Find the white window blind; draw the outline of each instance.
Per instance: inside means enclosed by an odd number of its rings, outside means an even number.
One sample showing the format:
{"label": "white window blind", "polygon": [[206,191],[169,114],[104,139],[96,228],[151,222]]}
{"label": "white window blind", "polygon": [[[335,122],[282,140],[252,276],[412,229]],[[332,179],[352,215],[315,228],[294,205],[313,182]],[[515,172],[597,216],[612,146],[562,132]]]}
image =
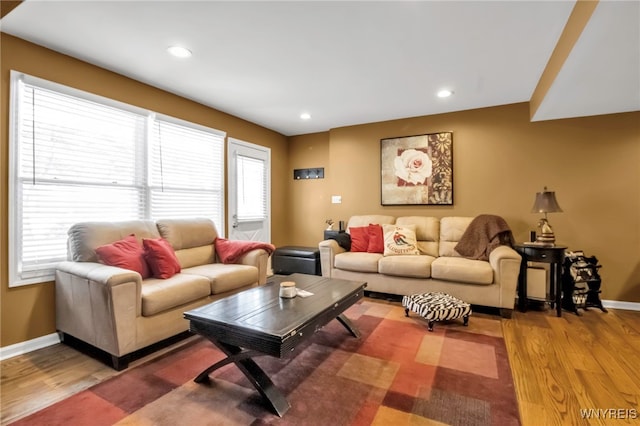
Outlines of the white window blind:
{"label": "white window blind", "polygon": [[267,214],[266,183],[266,168],[263,160],[245,156],[238,154],[236,159],[237,185],[237,221],[245,221],[262,220],[266,218]]}
{"label": "white window blind", "polygon": [[56,263],[66,258],[67,229],[74,223],[86,221],[109,221],[179,217],[209,217],[218,224],[223,223],[223,153],[224,133],[212,130],[208,132],[187,124],[156,120],[153,113],[17,73],[12,71],[11,127],[10,144],[10,286],[26,284],[51,280]]}
{"label": "white window blind", "polygon": [[224,136],[157,119],[153,125],[151,141],[150,182],[150,206],[152,218],[181,217],[210,217],[219,229],[223,226],[223,174]]}

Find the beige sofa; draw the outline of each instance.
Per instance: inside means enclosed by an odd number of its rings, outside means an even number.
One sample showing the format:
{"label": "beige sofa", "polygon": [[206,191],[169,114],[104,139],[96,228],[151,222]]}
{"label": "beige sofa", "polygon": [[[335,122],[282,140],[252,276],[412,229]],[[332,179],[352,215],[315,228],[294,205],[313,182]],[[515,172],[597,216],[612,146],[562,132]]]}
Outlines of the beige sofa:
{"label": "beige sofa", "polygon": [[441,218],[421,216],[399,217],[380,215],[351,216],[347,226],[347,233],[351,228],[378,224],[415,225],[417,243],[420,255],[405,255],[387,256],[377,253],[347,251],[334,240],[326,240],[319,243],[322,272],[323,276],[366,281],[368,291],[397,295],[406,295],[430,292],[444,292],[472,304],[500,308],[503,317],[510,317],[515,303],[516,291],[521,259],[520,255],[510,247],[503,245],[491,251],[488,261],[470,259],[461,257],[454,249],[467,227],[472,222],[473,217],[445,217]]}
{"label": "beige sofa", "polygon": [[[63,339],[68,335],[109,353],[114,367],[119,370],[128,367],[128,354],[188,330],[188,322],[183,317],[183,312],[235,293],[266,282],[266,271],[269,254],[261,248],[248,252],[235,264],[223,264],[217,259],[214,242],[218,234],[213,222],[207,219],[132,221],[122,222],[87,222],[74,225],[68,231],[68,260],[58,264],[56,272],[56,326]],[[132,234],[139,240],[146,238],[164,238],[171,244],[182,269],[179,273],[167,279],[143,278],[137,272],[99,263],[95,249],[122,239]]]}

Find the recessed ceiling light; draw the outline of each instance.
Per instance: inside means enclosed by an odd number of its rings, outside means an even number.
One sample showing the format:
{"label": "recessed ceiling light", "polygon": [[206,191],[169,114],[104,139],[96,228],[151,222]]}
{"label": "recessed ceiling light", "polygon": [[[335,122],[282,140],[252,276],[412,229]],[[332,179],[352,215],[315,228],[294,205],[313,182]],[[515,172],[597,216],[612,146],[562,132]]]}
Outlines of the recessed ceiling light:
{"label": "recessed ceiling light", "polygon": [[446,89],[442,89],[444,90],[440,90],[437,94],[437,96],[441,98],[445,98],[451,96],[454,92],[450,90]]}
{"label": "recessed ceiling light", "polygon": [[192,52],[188,49],[181,46],[171,46],[167,48],[167,51],[172,55],[179,58],[187,58],[192,56]]}
{"label": "recessed ceiling light", "polygon": [[301,119],[305,120],[309,120],[311,117],[312,116],[308,113],[302,113],[300,116]]}

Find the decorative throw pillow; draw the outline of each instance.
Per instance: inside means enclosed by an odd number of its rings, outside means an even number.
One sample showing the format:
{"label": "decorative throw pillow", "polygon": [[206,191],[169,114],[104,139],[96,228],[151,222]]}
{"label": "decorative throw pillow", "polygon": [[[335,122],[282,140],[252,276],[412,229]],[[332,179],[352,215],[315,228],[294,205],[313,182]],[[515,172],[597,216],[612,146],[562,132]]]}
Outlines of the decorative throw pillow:
{"label": "decorative throw pillow", "polygon": [[384,251],[384,238],[382,226],[378,224],[369,224],[368,229],[369,242],[367,252],[374,253],[378,253],[382,254]]}
{"label": "decorative throw pillow", "polygon": [[369,239],[368,226],[364,227],[353,227],[349,228],[349,232],[351,237],[351,252],[367,252],[369,244]]}
{"label": "decorative throw pillow", "polygon": [[419,255],[420,253],[417,246],[417,241],[415,231],[415,225],[407,225],[403,226],[391,225],[384,225],[384,256],[401,255]]}
{"label": "decorative throw pillow", "polygon": [[143,242],[145,257],[148,263],[154,278],[168,279],[181,271],[181,267],[173,249],[168,241],[162,238],[156,239],[143,239]]}
{"label": "decorative throw pillow", "polygon": [[133,234],[123,239],[100,247],[95,250],[99,260],[103,263],[110,266],[115,266],[137,272],[141,275],[143,279],[151,276],[150,271],[144,256],[144,251],[142,246],[137,240]]}

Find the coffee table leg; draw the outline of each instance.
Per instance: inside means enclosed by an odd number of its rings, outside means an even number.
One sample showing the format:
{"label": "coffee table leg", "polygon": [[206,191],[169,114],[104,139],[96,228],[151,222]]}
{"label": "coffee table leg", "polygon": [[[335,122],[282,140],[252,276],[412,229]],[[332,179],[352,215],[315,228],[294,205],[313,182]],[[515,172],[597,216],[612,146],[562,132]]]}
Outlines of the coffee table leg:
{"label": "coffee table leg", "polygon": [[341,314],[337,316],[337,319],[354,337],[359,338],[360,336],[360,332],[347,317],[342,314]]}
{"label": "coffee table leg", "polygon": [[247,358],[235,363],[238,367],[268,403],[278,416],[282,417],[289,409],[290,405],[284,396],[260,367],[251,359]]}
{"label": "coffee table leg", "polygon": [[244,351],[237,353],[228,355],[227,357],[216,363],[212,365],[200,373],[194,380],[194,382],[199,383],[210,383],[209,374],[212,372],[228,364],[233,363],[237,363],[239,360],[253,357],[254,356],[259,356],[264,354],[254,351]]}
{"label": "coffee table leg", "polygon": [[284,396],[265,373],[250,357],[264,355],[255,351],[244,351],[239,347],[216,341],[215,339],[209,338],[212,343],[224,352],[228,357],[212,365],[199,374],[194,381],[198,383],[209,383],[209,374],[213,371],[232,362],[237,366],[261,395],[276,414],[281,417],[287,412],[290,407],[289,403]]}

